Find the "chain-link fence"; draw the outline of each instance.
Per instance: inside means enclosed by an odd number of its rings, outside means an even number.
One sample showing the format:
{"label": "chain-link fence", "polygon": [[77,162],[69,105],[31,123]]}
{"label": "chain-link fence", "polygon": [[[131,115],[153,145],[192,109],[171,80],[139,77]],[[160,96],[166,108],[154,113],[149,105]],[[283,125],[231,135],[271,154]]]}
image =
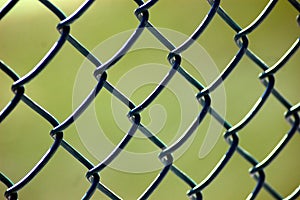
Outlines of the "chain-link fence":
{"label": "chain-link fence", "polygon": [[[286,175],[295,179],[279,184],[278,189],[284,184],[294,188],[288,195],[284,195],[270,183],[266,170],[275,163],[277,159],[292,142],[297,142],[296,133],[300,131],[299,122],[299,103],[290,103],[287,95],[283,95],[275,86],[277,82],[275,76],[288,66],[288,61],[295,59],[294,63],[299,64],[296,54],[299,46],[299,36],[294,37],[294,41],[283,41],[284,44],[292,44],[273,65],[268,65],[266,61],[258,56],[264,51],[250,51],[252,36],[277,7],[278,1],[270,0],[255,19],[245,26],[240,26],[235,18],[228,14],[221,6],[219,0],[204,2],[209,6],[200,24],[188,38],[180,44],[176,45],[158,29],[156,24],[152,24],[150,20],[152,10],[161,3],[156,0],[145,1],[135,0],[136,10],[124,10],[137,18],[136,28],[131,34],[106,62],[101,62],[102,58],[97,56],[83,44],[85,40],[77,38],[71,34],[71,27],[90,12],[97,12],[95,1],[87,0],[68,16],[50,1],[41,0],[31,4],[39,4],[43,6],[38,8],[48,11],[47,15],[51,14],[58,18],[59,22],[56,28],[60,35],[48,52],[40,60],[35,66],[22,76],[15,72],[20,70],[6,61],[6,53],[1,51],[1,60],[0,67],[3,79],[2,83],[8,83],[10,78],[13,83],[11,87],[13,96],[6,105],[1,105],[0,119],[1,137],[11,138],[6,143],[2,143],[1,151],[8,152],[12,149],[21,149],[18,156],[7,159],[4,154],[1,162],[5,172],[1,168],[0,179],[6,190],[4,195],[8,199],[22,199],[22,191],[34,184],[42,181],[38,178],[41,172],[46,171],[46,167],[56,163],[55,156],[63,148],[75,161],[70,167],[78,163],[84,171],[78,172],[81,177],[86,177],[90,183],[82,199],[90,199],[100,193],[102,198],[120,199],[129,197],[119,194],[119,189],[112,186],[105,185],[105,180],[111,179],[118,183],[119,178],[104,172],[122,153],[135,138],[137,132],[143,133],[148,143],[152,143],[160,152],[157,158],[161,163],[161,168],[153,179],[139,196],[139,200],[151,197],[164,199],[169,198],[176,199],[174,187],[165,183],[168,177],[175,175],[173,181],[188,192],[183,195],[192,199],[205,199],[205,192],[227,171],[233,170],[232,164],[235,155],[239,155],[243,162],[252,167],[248,170],[240,173],[249,174],[255,181],[255,185],[239,183],[249,194],[246,199],[255,199],[264,190],[268,198],[279,199],[298,199],[300,192],[300,185],[295,185],[294,180],[299,180],[299,173],[290,170]],[[48,67],[62,52],[66,44],[77,51],[76,56],[87,59],[94,67],[94,72],[90,75],[90,79],[96,79],[97,83],[90,92],[71,114],[60,112],[60,107],[56,106],[55,113],[61,113],[56,115],[42,105],[30,98],[36,88],[30,86],[25,91],[25,86],[31,81],[42,75],[46,76]],[[68,140],[72,141],[65,133],[86,111],[96,99],[100,101],[104,90],[127,107],[127,117],[131,124],[127,132],[119,141],[108,155],[97,163],[89,161],[85,151],[77,150]],[[138,104],[116,87],[109,79],[110,71],[123,60],[145,32],[151,33],[168,53],[164,53],[169,63],[169,70],[148,95]],[[160,135],[156,134],[143,123],[142,113],[152,105],[162,94],[167,86],[178,75],[194,89],[200,108],[196,117],[174,142],[166,144]],[[216,20],[223,22],[233,38],[237,48],[233,57],[229,59],[218,75],[210,83],[205,84],[185,67],[184,55],[195,43],[199,42],[207,30],[214,27]],[[258,79],[265,88],[260,97],[251,97],[256,101],[252,107],[243,105],[249,111],[243,116],[238,118],[237,123],[232,123],[213,106],[214,99],[212,94],[233,77],[236,69],[246,67],[242,59],[246,59],[259,70]],[[188,142],[203,126],[205,119],[210,117],[223,127],[223,140],[218,141],[227,144],[227,149],[223,148],[223,155],[218,162],[211,161],[211,169],[207,169],[199,164],[175,164],[174,154]],[[29,118],[36,114],[26,112],[16,115],[18,108],[25,105],[54,128],[49,131],[53,141],[48,150],[26,175],[15,177],[13,173],[16,169],[11,160],[18,159],[22,162],[28,161],[21,154],[38,140],[41,134],[47,134],[49,130],[38,131],[37,136],[31,135],[30,143],[24,141],[24,146],[16,146],[13,140],[18,140],[18,135],[27,135],[28,130],[13,131],[7,132],[7,126],[12,126],[12,130],[16,127],[21,126],[23,119],[9,123],[14,118]],[[278,128],[271,130],[256,121],[259,114],[264,112],[267,102],[276,100],[280,105],[279,111],[284,108],[283,116],[288,123],[289,129],[283,132],[284,128]],[[243,146],[250,140],[243,140],[244,134],[237,135],[239,131],[245,130],[250,122],[257,126],[253,134],[257,137],[271,131],[278,131],[265,137],[282,137],[269,152],[258,156],[252,155],[252,151],[260,146],[265,146],[268,140],[257,139],[248,153]],[[0,12],[0,29],[2,32],[1,24],[18,5],[18,1],[12,0],[4,4]],[[245,87],[242,82],[249,77],[245,74],[238,77],[241,89],[234,98],[242,101],[242,96],[247,94],[251,89]],[[226,185],[232,189],[231,193],[239,193],[239,189],[230,186],[232,180],[239,179],[237,170],[236,175],[232,174],[227,179],[223,177],[219,187]],[[300,13],[300,4],[296,0],[285,1],[288,13]],[[50,174],[58,182],[65,182],[64,188],[74,188],[65,177],[55,174]],[[226,37],[226,31],[214,29],[216,39]],[[268,119],[272,125],[272,119],[276,117],[276,107],[272,107]],[[131,188],[135,188],[146,183],[135,182],[133,177],[132,182],[127,183]],[[294,166],[299,167],[299,159],[295,152],[290,159],[294,160]],[[295,14],[293,23],[296,28],[299,24],[299,15]],[[11,38],[0,38],[13,43],[16,36],[11,31]],[[206,177],[196,177],[197,171],[205,171]],[[279,41],[271,41],[270,46],[265,48],[272,54],[273,49],[272,44]],[[222,188],[213,187],[214,193],[222,193]],[[60,95],[53,95],[53,101],[60,102]],[[8,92],[1,84],[1,96]],[[43,182],[43,191],[52,189],[47,187],[47,183]],[[109,19],[97,19],[104,33],[106,27],[102,27],[100,21]],[[47,82],[38,86],[42,88],[52,84]],[[69,64],[67,59],[64,64],[56,63],[62,67]],[[299,69],[295,69],[292,75],[299,75]],[[64,71],[64,77],[72,75],[68,71]],[[63,84],[65,80],[51,80]],[[35,32],[38,27],[32,27],[30,31]],[[17,37],[23,38],[23,33],[19,32]],[[18,26],[14,26],[13,30],[18,33]],[[98,7],[107,2],[97,2]],[[165,195],[160,194],[160,190],[167,191]],[[33,199],[37,198],[36,193],[32,192]],[[230,105],[226,112],[230,115]],[[55,118],[63,118],[62,123]],[[285,169],[276,169],[279,173]],[[294,86],[299,87],[299,80]],[[40,56],[33,56],[32,59],[36,59]],[[95,36],[98,33],[91,30]],[[254,90],[260,86],[254,85]],[[270,37],[268,33],[263,37]],[[284,80],[289,83],[293,80]],[[245,198],[242,194],[237,196]],[[109,14],[114,14],[112,9]],[[111,28],[115,25],[112,21]],[[68,162],[67,158],[62,163]],[[16,55],[13,59],[19,59]],[[219,46],[225,45],[220,42]],[[190,156],[191,160],[196,159]],[[191,168],[194,172],[190,173]],[[183,13],[174,13],[178,15]]]}

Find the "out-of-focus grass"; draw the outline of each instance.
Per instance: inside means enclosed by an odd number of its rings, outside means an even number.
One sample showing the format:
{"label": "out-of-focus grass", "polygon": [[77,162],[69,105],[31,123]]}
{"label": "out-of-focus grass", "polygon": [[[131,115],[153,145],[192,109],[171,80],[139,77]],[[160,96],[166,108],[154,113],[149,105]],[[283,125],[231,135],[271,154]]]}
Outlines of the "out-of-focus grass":
{"label": "out-of-focus grass", "polygon": [[[59,20],[38,2],[20,1],[17,5],[0,23],[0,59],[10,66],[21,76],[31,70],[60,36],[55,27]],[[22,178],[37,162],[52,144],[52,140],[49,135],[50,125],[21,102],[17,107],[0,125],[0,170],[16,182]],[[72,111],[72,92],[77,71],[84,59],[71,45],[67,43],[41,74],[26,86],[26,94],[54,115],[58,120],[63,121]],[[67,153],[60,148],[53,158],[35,179],[20,191],[20,199],[79,199],[90,185],[85,179],[86,169]],[[136,27],[138,22],[133,13],[136,6],[134,2],[105,0],[96,2],[82,17],[71,26],[71,32],[82,44],[91,49],[111,36]],[[295,19],[297,12],[285,1],[280,1],[270,15],[249,37],[249,47],[261,57],[268,65],[274,64],[289,47],[300,34]],[[271,96],[267,103],[252,122],[240,132],[240,143],[260,161],[266,156],[290,127],[283,118],[284,108]],[[248,111],[265,89],[256,77],[262,71],[245,57],[225,83],[227,102],[226,118],[233,124],[237,123]],[[155,26],[172,29],[188,35],[195,29],[210,8],[205,1],[160,1],[150,11],[150,20]],[[255,184],[246,171],[252,166],[236,155],[213,183],[203,191],[206,199],[243,199],[251,191]],[[297,134],[274,162],[266,169],[267,179],[283,196],[289,194],[299,183],[299,162],[297,154],[300,150],[298,143],[299,135]],[[223,70],[238,49],[233,40],[234,33],[217,15],[198,40],[213,58],[220,70]],[[176,164],[194,179],[199,182],[211,171],[228,147],[221,137],[211,153],[203,159],[198,159],[198,153],[208,121],[204,120],[203,125],[197,132],[194,142],[184,156],[177,160]],[[101,181],[118,194],[125,199],[136,199],[144,190],[158,173],[133,174],[121,172],[107,168],[101,174]],[[299,52],[276,74],[276,88],[294,104],[299,101]],[[247,26],[262,10],[267,1],[239,1],[231,0],[220,3],[222,7],[243,27]],[[176,177],[170,173],[154,193],[151,199],[171,199],[170,194],[177,199],[186,199],[185,193],[189,188]],[[65,131],[65,139],[77,148],[85,156],[95,163],[99,162],[90,155],[81,143],[75,128],[72,126]],[[136,61],[126,57],[109,72],[109,81],[115,83]],[[0,72],[0,85],[1,89],[0,108],[2,109],[13,96],[10,87],[13,82]],[[108,108],[106,118],[108,130],[116,135],[110,135],[112,141],[116,143],[122,136],[113,122]],[[79,1],[66,2],[54,1],[66,14],[70,14],[83,2]],[[110,106],[110,95],[104,92],[97,99],[99,109]],[[149,93],[153,87],[143,87],[131,97],[137,104],[142,100],[141,96]],[[159,102],[176,111],[176,104],[168,105],[168,94],[164,93]],[[146,144],[133,141],[128,148],[137,151]],[[170,124],[178,122],[178,116],[168,113],[168,119]],[[268,193],[261,192],[258,199],[269,199]],[[164,141],[168,142],[168,133],[160,133]],[[96,192],[94,199],[105,198],[100,192]],[[153,59],[153,55],[145,56],[138,59]],[[6,189],[1,184],[0,194]],[[146,115],[142,121],[147,122]],[[1,0],[0,5],[6,3]]]}

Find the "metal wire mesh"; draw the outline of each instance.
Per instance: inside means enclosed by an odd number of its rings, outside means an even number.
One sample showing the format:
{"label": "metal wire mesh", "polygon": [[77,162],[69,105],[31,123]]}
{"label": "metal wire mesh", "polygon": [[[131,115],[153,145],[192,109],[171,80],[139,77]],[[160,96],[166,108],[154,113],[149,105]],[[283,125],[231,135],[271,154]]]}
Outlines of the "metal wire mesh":
{"label": "metal wire mesh", "polygon": [[[53,157],[59,148],[63,148],[87,169],[86,177],[91,185],[81,199],[90,199],[97,190],[112,199],[121,199],[117,191],[113,191],[100,181],[101,173],[122,152],[138,130],[145,134],[151,143],[155,144],[161,151],[158,157],[164,166],[153,181],[144,192],[140,195],[139,199],[148,199],[170,173],[174,174],[190,188],[186,196],[192,199],[202,199],[202,193],[218,176],[229,162],[234,154],[238,154],[247,162],[253,166],[248,173],[256,180],[256,185],[246,199],[255,199],[261,190],[265,190],[273,199],[297,199],[300,194],[300,185],[289,195],[284,197],[269,184],[266,180],[265,168],[272,164],[277,157],[292,139],[296,132],[300,132],[299,117],[300,103],[293,105],[274,87],[276,80],[274,76],[288,61],[297,51],[300,44],[299,37],[279,60],[273,66],[269,66],[252,51],[248,47],[249,42],[248,35],[256,30],[259,25],[265,20],[272,11],[278,1],[272,0],[266,5],[257,18],[246,27],[242,27],[220,7],[220,0],[208,1],[211,7],[206,16],[188,40],[176,47],[149,21],[149,12],[154,5],[160,3],[156,0],[152,0],[145,2],[141,0],[135,0],[137,7],[133,13],[137,18],[139,23],[136,29],[116,54],[103,64],[69,32],[72,24],[88,12],[94,1],[90,0],[85,1],[75,12],[67,16],[50,1],[40,0],[40,3],[56,16],[60,21],[57,26],[60,37],[48,52],[32,70],[25,75],[21,77],[11,68],[2,61],[0,63],[0,68],[3,73],[14,81],[12,88],[14,95],[13,99],[0,111],[0,122],[6,120],[13,110],[22,102],[53,126],[50,135],[54,141],[49,149],[40,160],[25,177],[15,183],[4,173],[0,172],[0,180],[7,188],[4,196],[8,199],[18,199],[18,194],[24,187],[29,186],[31,182]],[[95,70],[93,76],[97,79],[98,83],[78,108],[62,122],[34,101],[26,94],[24,85],[39,76],[53,58],[60,53],[61,48],[67,43],[71,45],[95,66]],[[80,115],[85,111],[96,98],[101,98],[100,91],[107,90],[129,108],[128,118],[132,124],[131,128],[107,158],[100,162],[95,164],[90,161],[64,139],[64,131],[77,120]],[[122,59],[141,35],[148,30],[163,45],[169,50],[168,59],[170,66],[170,71],[150,95],[140,104],[136,105],[107,80],[109,69]],[[183,133],[179,140],[168,146],[157,136],[150,131],[141,123],[141,113],[160,95],[164,88],[176,73],[181,75],[186,81],[198,90],[196,97],[202,107],[201,111],[188,130]],[[183,52],[188,49],[198,39],[213,20],[218,15],[235,33],[234,40],[239,49],[236,54],[219,76],[207,86],[202,85],[199,81],[187,72],[181,62]],[[178,150],[198,128],[201,128],[201,122],[209,114],[222,125],[226,130],[223,136],[228,145],[228,150],[207,177],[203,180],[194,180],[173,163],[172,153]],[[265,91],[245,116],[237,123],[233,125],[221,116],[211,105],[211,95],[220,85],[224,81],[230,77],[234,69],[239,65],[242,57],[247,57],[263,71],[259,75],[259,80],[265,87]],[[239,136],[237,132],[242,130],[260,111],[270,96],[274,96],[279,103],[286,108],[284,116],[291,126],[290,130],[286,133],[272,151],[263,159],[259,161],[242,147],[239,142]],[[0,19],[4,18],[19,1],[12,0],[2,7],[0,14]],[[300,3],[295,0],[289,0],[292,9],[300,10]]]}

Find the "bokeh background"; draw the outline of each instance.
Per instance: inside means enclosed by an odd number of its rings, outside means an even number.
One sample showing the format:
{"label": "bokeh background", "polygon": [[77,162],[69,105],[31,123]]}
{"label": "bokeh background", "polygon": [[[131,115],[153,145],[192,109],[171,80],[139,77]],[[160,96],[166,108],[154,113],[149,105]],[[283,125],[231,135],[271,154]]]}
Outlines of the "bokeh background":
{"label": "bokeh background", "polygon": [[[36,1],[24,0],[18,3],[7,16],[0,21],[0,59],[22,76],[31,70],[46,53],[59,36],[56,28],[59,20],[40,3]],[[51,145],[53,141],[49,135],[52,126],[21,102],[16,108],[0,125],[0,170],[14,182],[18,182],[38,161]],[[72,94],[77,72],[84,59],[72,46],[67,43],[41,74],[26,86],[26,94],[55,116],[60,122],[65,119],[72,113]],[[63,149],[61,148],[41,172],[19,192],[20,199],[80,199],[90,185],[84,176],[87,170]],[[96,1],[87,12],[71,26],[71,34],[90,50],[113,35],[135,28],[139,23],[133,13],[137,6],[133,1],[115,0]],[[269,16],[249,37],[249,47],[270,66],[277,62],[278,60],[299,36],[299,27],[296,22],[297,11],[286,1],[279,1]],[[290,125],[285,120],[283,114],[286,109],[271,96],[261,111],[240,133],[240,144],[259,160],[263,160],[289,129]],[[226,119],[233,124],[238,123],[250,109],[265,89],[257,78],[261,70],[247,58],[243,58],[239,65],[225,82],[227,108]],[[196,28],[208,11],[210,7],[206,1],[191,1],[163,0],[150,9],[150,20],[155,26],[175,30],[188,35]],[[252,166],[236,154],[218,177],[203,191],[204,199],[244,199],[251,192],[256,182],[249,176],[248,169]],[[284,196],[290,194],[299,184],[300,173],[299,150],[299,134],[296,134],[279,156],[266,169],[266,180],[279,192]],[[205,119],[202,126],[197,132],[195,139],[186,153],[174,163],[199,183],[206,177],[223,155],[228,146],[221,136],[214,148],[206,157],[199,159],[199,149],[208,123]],[[220,17],[216,16],[203,34],[197,41],[205,48],[221,72],[238,50],[233,40],[234,32],[224,23]],[[124,199],[136,199],[152,181],[159,171],[140,174],[127,173],[107,168],[101,174],[101,181]],[[276,79],[275,87],[293,104],[299,103],[299,61],[299,50],[288,63],[275,75]],[[251,0],[226,0],[220,4],[241,27],[245,27],[254,20],[267,3],[267,1]],[[170,172],[166,178],[149,199],[186,199],[186,192],[189,188]],[[105,110],[105,116],[98,113],[100,119],[105,120],[110,139],[116,144],[124,134],[116,126],[110,113],[110,96],[107,92],[100,95],[96,101],[98,107]],[[145,55],[131,56],[126,57],[109,72],[109,81],[114,83],[138,61],[146,63],[152,60],[156,52]],[[100,162],[90,154],[81,142],[74,124],[65,131],[64,138],[85,156],[94,163]],[[14,97],[10,89],[12,81],[4,74],[0,72],[0,110]],[[178,122],[179,117],[176,112],[176,104],[168,104],[168,95],[166,91],[160,99],[160,103],[167,107],[168,120],[163,131],[167,132],[173,124]],[[84,1],[56,1],[51,1],[68,15],[75,11]],[[137,105],[154,87],[148,86],[140,88],[131,98]],[[142,148],[149,148],[144,140],[128,146],[131,151],[142,152]],[[108,199],[101,192],[97,191],[91,199]],[[271,199],[270,195],[262,190],[257,199]],[[160,138],[167,143],[171,135],[160,133]],[[3,195],[6,188],[1,184],[0,191]],[[146,124],[149,119],[146,114],[143,119]],[[0,7],[7,2],[0,0]],[[201,81],[201,77],[189,71]],[[166,57],[167,53],[163,52],[160,56]]]}

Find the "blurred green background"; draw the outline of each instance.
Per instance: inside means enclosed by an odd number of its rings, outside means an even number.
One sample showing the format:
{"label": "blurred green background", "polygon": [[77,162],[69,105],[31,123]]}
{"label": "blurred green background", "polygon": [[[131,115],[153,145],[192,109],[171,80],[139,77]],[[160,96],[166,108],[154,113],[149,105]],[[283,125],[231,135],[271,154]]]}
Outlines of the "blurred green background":
{"label": "blurred green background", "polygon": [[[59,37],[55,27],[59,20],[39,2],[25,0],[20,2],[0,21],[0,58],[22,77],[34,67]],[[16,108],[0,125],[0,170],[15,182],[19,181],[38,161],[51,145],[53,141],[48,134],[52,127],[42,118],[21,102]],[[72,113],[72,93],[77,72],[84,59],[72,46],[67,43],[41,74],[26,86],[26,94],[50,112],[61,122]],[[19,193],[20,199],[80,199],[90,185],[85,178],[86,169],[64,150],[60,148],[43,170],[27,185]],[[87,12],[71,26],[71,34],[90,50],[106,39],[121,32],[135,28],[139,24],[133,12],[137,6],[133,1],[115,0],[96,1]],[[286,1],[279,1],[270,15],[249,37],[249,47],[270,66],[276,62],[299,36],[299,28],[296,22],[297,11]],[[256,159],[261,160],[270,152],[291,126],[284,119],[283,114],[286,110],[272,95],[263,108],[253,120],[240,133],[240,144],[252,154]],[[233,124],[237,123],[249,110],[265,89],[256,76],[262,71],[246,57],[241,62],[225,83],[227,108],[226,119]],[[188,35],[193,32],[210,8],[206,1],[190,1],[166,0],[159,2],[150,9],[150,20],[155,26],[175,30]],[[249,175],[247,170],[252,166],[236,154],[214,182],[203,191],[204,199],[244,199],[251,192],[256,183]],[[284,150],[266,169],[266,180],[279,192],[284,196],[290,194],[299,184],[300,173],[299,152],[299,134],[296,134]],[[217,15],[197,41],[207,50],[221,72],[238,50],[233,40],[234,32]],[[186,153],[174,163],[199,183],[206,177],[227,149],[228,146],[221,137],[209,155],[202,159],[198,158],[199,148],[208,122],[204,119],[203,126],[198,130],[194,141]],[[101,181],[124,199],[136,199],[152,181],[159,171],[141,174],[126,173],[108,168],[101,173]],[[300,100],[299,89],[299,50],[293,57],[276,75],[276,87],[293,105]],[[267,1],[251,0],[227,0],[220,4],[236,22],[245,27],[254,20],[267,3]],[[187,199],[185,193],[190,188],[170,172],[167,177],[149,199]],[[104,91],[97,99],[99,109],[106,108],[106,125],[111,133],[110,138],[116,144],[123,135],[111,120],[110,107],[110,95]],[[94,163],[98,162],[85,148],[81,142],[73,124],[65,131],[64,138]],[[126,57],[109,72],[108,80],[114,83],[135,64],[134,56]],[[12,82],[4,73],[0,73],[0,110],[14,97],[10,89]],[[164,92],[160,98],[161,104],[168,107],[168,121],[164,130],[179,122],[176,114],[176,104],[168,106],[168,93]],[[62,1],[54,0],[55,4],[68,15],[78,8],[84,1]],[[154,88],[147,85],[130,98],[137,104]],[[129,148],[133,151],[140,151],[146,143],[133,142]],[[154,54],[139,55],[140,62],[150,62]],[[270,195],[262,190],[257,199],[271,199]],[[98,190],[91,199],[107,199]],[[160,137],[167,143],[170,135],[161,133]],[[0,193],[4,193],[6,188],[0,183]],[[7,1],[0,0],[0,7]],[[143,122],[149,120],[146,115]],[[199,76],[190,71],[197,78]]]}

